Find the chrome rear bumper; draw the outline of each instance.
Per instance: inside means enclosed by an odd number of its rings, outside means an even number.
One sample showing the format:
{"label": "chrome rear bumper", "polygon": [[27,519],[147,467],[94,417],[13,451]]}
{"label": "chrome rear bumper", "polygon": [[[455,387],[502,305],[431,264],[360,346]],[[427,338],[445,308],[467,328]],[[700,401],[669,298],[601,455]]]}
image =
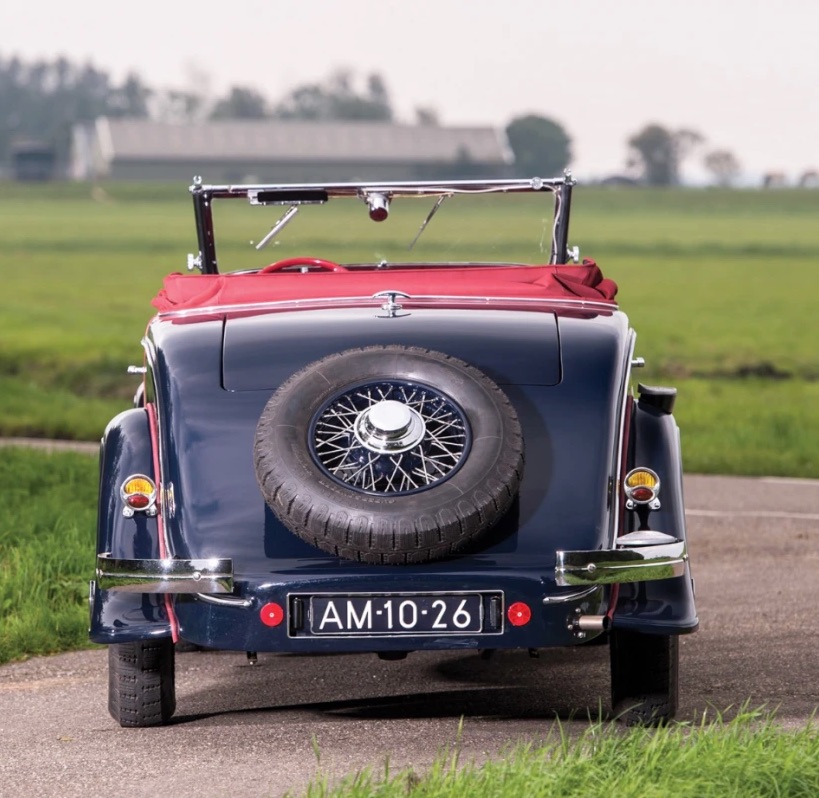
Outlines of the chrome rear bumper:
{"label": "chrome rear bumper", "polygon": [[96,573],[97,583],[101,589],[141,593],[185,593],[226,594],[233,592],[233,564],[231,559],[210,558],[206,559],[115,559],[106,553],[97,556]]}
{"label": "chrome rear bumper", "polygon": [[683,575],[688,557],[685,542],[678,541],[659,545],[646,545],[605,550],[583,551],[557,551],[556,582],[558,586],[613,584],[667,579]]}

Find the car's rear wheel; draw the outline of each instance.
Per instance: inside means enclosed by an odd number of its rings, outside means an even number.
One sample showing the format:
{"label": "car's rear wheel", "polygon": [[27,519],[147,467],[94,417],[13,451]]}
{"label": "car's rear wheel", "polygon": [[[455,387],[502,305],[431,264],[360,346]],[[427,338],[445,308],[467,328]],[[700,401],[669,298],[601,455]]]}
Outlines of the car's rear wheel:
{"label": "car's rear wheel", "polygon": [[122,727],[144,727],[162,725],[169,721],[175,710],[175,667],[174,644],[170,637],[109,645],[109,713]]}
{"label": "car's rear wheel", "polygon": [[289,530],[318,548],[345,558],[374,563],[399,564],[426,562],[463,550],[490,529],[510,507],[517,493],[523,466],[523,441],[517,416],[507,397],[495,383],[473,366],[440,352],[401,346],[379,346],[340,352],[308,365],[284,383],[268,402],[258,424],[254,448],[257,479],[266,502]]}
{"label": "car's rear wheel", "polygon": [[673,719],[677,711],[679,684],[679,657],[678,636],[644,634],[625,630],[613,630],[610,635],[610,648],[612,707],[615,717],[630,726],[651,726],[662,725]]}

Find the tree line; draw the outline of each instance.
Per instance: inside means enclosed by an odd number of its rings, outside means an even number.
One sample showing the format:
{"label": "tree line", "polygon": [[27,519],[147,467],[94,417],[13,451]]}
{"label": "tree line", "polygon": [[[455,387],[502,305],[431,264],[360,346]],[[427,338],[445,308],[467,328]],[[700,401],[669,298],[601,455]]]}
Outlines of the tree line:
{"label": "tree line", "polygon": [[[363,84],[348,70],[340,69],[322,81],[297,86],[275,102],[248,86],[233,86],[222,96],[213,99],[195,91],[151,88],[137,74],[129,74],[118,84],[108,73],[89,64],[75,64],[63,57],[26,63],[17,58],[0,58],[0,161],[7,162],[16,147],[35,141],[52,149],[59,163],[68,163],[72,126],[104,116],[119,118],[149,118],[158,121],[192,124],[207,120],[246,119],[381,121],[396,122],[392,99],[384,79],[377,72],[364,77]],[[670,130],[652,123],[628,139],[629,155],[625,178],[653,185],[674,185],[679,183],[681,162],[704,144],[703,136],[691,130]],[[572,141],[559,121],[536,114],[517,115],[504,127],[514,156],[514,170],[518,175],[558,174],[572,162]],[[741,169],[735,157],[725,149],[706,153],[704,164],[719,184],[730,185]],[[419,125],[440,125],[439,115],[433,107],[417,107],[414,122]]]}

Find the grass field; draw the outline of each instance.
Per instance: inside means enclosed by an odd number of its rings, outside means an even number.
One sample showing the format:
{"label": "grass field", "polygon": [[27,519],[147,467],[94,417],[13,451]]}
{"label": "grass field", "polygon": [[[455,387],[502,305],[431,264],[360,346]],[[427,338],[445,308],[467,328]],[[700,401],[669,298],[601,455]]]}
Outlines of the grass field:
{"label": "grass field", "polygon": [[[638,352],[648,360],[640,381],[676,384],[680,392],[676,415],[682,427],[688,471],[819,476],[819,359],[816,354],[819,318],[813,306],[819,293],[819,237],[815,232],[819,203],[819,191],[617,190],[579,187],[575,193],[571,240],[620,285],[620,301],[638,332]],[[52,186],[5,186],[0,195],[0,269],[4,291],[0,295],[0,434],[97,439],[110,416],[127,405],[137,383],[125,375],[126,365],[140,361],[139,337],[153,312],[149,302],[167,272],[184,270],[185,254],[196,248],[191,205],[185,186],[125,184],[93,190],[87,185],[60,184]],[[468,227],[476,238],[503,230],[517,236],[520,223],[516,203],[485,203]],[[226,251],[244,265],[246,255]]]}
{"label": "grass field", "polygon": [[460,762],[457,747],[441,754],[427,772],[419,774],[409,769],[390,774],[388,762],[383,773],[367,771],[351,775],[337,785],[319,777],[305,792],[306,798],[459,798],[608,798],[615,795],[624,798],[728,798],[813,798],[819,790],[819,736],[810,724],[797,732],[784,732],[770,715],[745,711],[728,723],[717,717],[694,726],[679,725],[653,730],[633,729],[626,732],[612,724],[593,723],[578,740],[557,734],[541,746],[518,746],[482,765]]}
{"label": "grass field", "polygon": [[3,486],[0,509],[0,663],[28,656],[88,647],[88,582],[94,571],[97,476],[97,458],[73,453],[46,454],[39,451],[3,447],[0,459],[0,482]]}

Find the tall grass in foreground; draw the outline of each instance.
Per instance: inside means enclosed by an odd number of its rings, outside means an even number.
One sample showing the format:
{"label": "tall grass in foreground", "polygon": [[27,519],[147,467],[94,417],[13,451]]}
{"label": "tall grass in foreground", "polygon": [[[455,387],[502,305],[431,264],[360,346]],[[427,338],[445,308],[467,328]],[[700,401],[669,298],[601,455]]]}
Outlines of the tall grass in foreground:
{"label": "tall grass in foreground", "polygon": [[0,458],[0,482],[3,500],[0,504],[0,663],[32,655],[45,654],[88,647],[88,581],[94,568],[97,476],[96,458],[74,453],[46,453],[5,447]]}
{"label": "tall grass in foreground", "polygon": [[720,718],[693,726],[679,724],[659,729],[632,729],[627,731],[610,724],[595,723],[577,740],[560,734],[538,747],[529,744],[512,748],[503,756],[481,765],[460,763],[456,744],[454,752],[440,754],[427,773],[419,776],[410,768],[391,775],[388,763],[382,775],[366,769],[331,787],[327,777],[320,777],[307,788],[306,798],[498,798],[593,798],[599,796],[623,798],[728,798],[815,798],[819,793],[819,737],[815,723],[795,732],[784,731],[771,716],[753,712],[742,712],[729,723]]}

